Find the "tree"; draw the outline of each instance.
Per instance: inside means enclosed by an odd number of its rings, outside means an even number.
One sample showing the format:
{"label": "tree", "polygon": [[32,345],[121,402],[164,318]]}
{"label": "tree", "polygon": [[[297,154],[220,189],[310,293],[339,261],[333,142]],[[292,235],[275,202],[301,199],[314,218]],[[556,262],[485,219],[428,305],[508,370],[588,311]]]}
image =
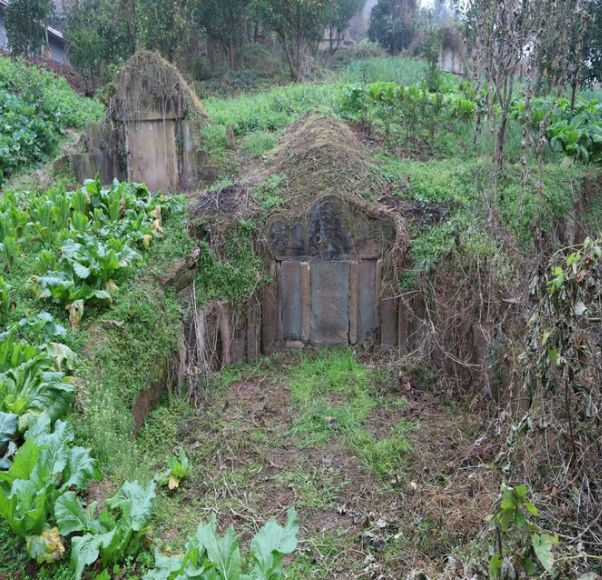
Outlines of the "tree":
{"label": "tree", "polygon": [[137,39],[139,47],[158,52],[170,61],[174,60],[181,45],[185,44],[186,37],[190,29],[189,10],[190,1],[186,0],[171,0],[167,2],[163,0],[137,0],[136,4],[137,34]]}
{"label": "tree", "polygon": [[66,37],[68,42],[71,63],[87,78],[96,85],[109,79],[111,67],[123,62],[136,51],[137,21],[136,8],[134,0],[75,0],[67,16]]}
{"label": "tree", "polygon": [[281,43],[286,56],[292,80],[297,82],[304,76],[310,56],[315,53],[326,28],[332,0],[258,0],[256,6],[257,12],[268,28],[276,33]]}
{"label": "tree", "polygon": [[[515,83],[518,77],[525,72],[528,78],[532,77],[533,55],[538,53],[540,40],[543,36],[547,13],[547,0],[468,0],[464,5],[465,33],[468,47],[471,52],[473,67],[472,72],[477,82],[478,105],[477,128],[474,142],[479,143],[482,112],[490,112],[493,104],[498,105],[501,112],[499,116],[495,161],[498,177],[502,172],[510,105],[514,94]],[[490,91],[483,90],[482,79],[486,80],[491,87]]]}
{"label": "tree", "polygon": [[238,68],[241,50],[245,40],[245,34],[249,17],[249,10],[252,0],[202,0],[197,6],[194,12],[194,19],[198,26],[205,30],[210,40],[218,43],[225,52],[228,62],[228,67],[232,70]]}
{"label": "tree", "polygon": [[417,14],[417,0],[378,0],[371,13],[368,33],[370,40],[377,42],[392,55],[397,54],[410,46],[415,34],[415,18]]}
{"label": "tree", "polygon": [[602,0],[589,0],[585,5],[590,17],[588,30],[586,36],[583,57],[584,66],[583,69],[583,84],[602,83]]}
{"label": "tree", "polygon": [[340,47],[340,43],[343,39],[346,31],[352,18],[362,11],[367,0],[333,0],[329,10],[327,23],[328,27],[330,52],[333,53]]}
{"label": "tree", "polygon": [[53,7],[50,0],[12,0],[5,9],[5,24],[9,47],[14,54],[30,56],[40,54],[43,46],[47,44],[47,26],[53,12]]}

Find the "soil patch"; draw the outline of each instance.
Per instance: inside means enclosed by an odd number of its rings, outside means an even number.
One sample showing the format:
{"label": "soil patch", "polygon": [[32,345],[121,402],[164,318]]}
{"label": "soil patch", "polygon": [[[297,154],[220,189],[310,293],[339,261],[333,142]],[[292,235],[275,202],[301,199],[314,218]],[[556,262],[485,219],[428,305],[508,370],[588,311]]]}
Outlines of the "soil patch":
{"label": "soil patch", "polygon": [[[448,410],[427,394],[413,394],[412,400],[400,405],[401,393],[389,392],[390,404],[375,406],[367,418],[365,428],[377,441],[385,438],[400,421],[413,426],[408,433],[412,448],[408,462],[409,473],[403,473],[401,482],[384,481],[372,473],[363,460],[345,438],[336,434],[324,444],[307,446],[291,430],[301,413],[292,403],[285,368],[259,375],[255,369],[226,387],[195,426],[191,456],[198,468],[179,496],[173,498],[178,504],[177,513],[187,513],[194,525],[216,512],[221,529],[233,524],[244,546],[270,516],[282,519],[289,506],[296,506],[301,524],[301,542],[295,560],[289,567],[292,578],[400,578],[410,570],[420,568],[434,575],[441,574],[445,563],[431,560],[426,556],[437,541],[443,542],[447,551],[451,542],[467,540],[489,510],[497,485],[466,433],[471,423],[456,409]],[[183,532],[182,526],[174,526],[168,534],[175,539]]]}

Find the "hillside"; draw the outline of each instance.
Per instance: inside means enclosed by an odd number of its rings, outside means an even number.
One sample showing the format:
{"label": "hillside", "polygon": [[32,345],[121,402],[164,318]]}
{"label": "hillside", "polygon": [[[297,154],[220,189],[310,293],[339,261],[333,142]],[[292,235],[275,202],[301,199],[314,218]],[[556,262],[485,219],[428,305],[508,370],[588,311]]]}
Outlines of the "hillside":
{"label": "hillside", "polygon": [[[433,73],[421,60],[381,57],[353,60],[330,82],[292,84],[233,96],[204,98],[200,136],[213,180],[197,190],[170,196],[130,182],[75,181],[68,162],[52,163],[66,132],[102,117],[100,103],[75,95],[59,78],[0,58],[0,104],[4,100],[0,153],[3,174],[0,219],[0,574],[10,578],[240,578],[242,568],[253,578],[499,578],[503,558],[539,577],[571,577],[600,571],[600,439],[597,328],[599,317],[601,200],[602,104],[585,92],[572,108],[555,95],[533,100],[529,117],[519,90],[513,100],[503,167],[496,166],[496,112],[482,119],[481,139],[474,140],[479,96],[472,82]],[[331,348],[306,338],[326,335],[342,315],[313,308],[336,292],[337,265],[320,277],[320,267],[349,263],[342,301],[350,304],[345,339]],[[299,300],[291,308],[283,289],[275,311],[281,339],[267,346],[265,325],[254,319],[282,278]],[[550,124],[540,151],[525,147],[545,117]],[[378,312],[360,341],[364,303]],[[325,287],[311,305],[303,302],[321,282]],[[354,291],[361,275],[374,278]]]}

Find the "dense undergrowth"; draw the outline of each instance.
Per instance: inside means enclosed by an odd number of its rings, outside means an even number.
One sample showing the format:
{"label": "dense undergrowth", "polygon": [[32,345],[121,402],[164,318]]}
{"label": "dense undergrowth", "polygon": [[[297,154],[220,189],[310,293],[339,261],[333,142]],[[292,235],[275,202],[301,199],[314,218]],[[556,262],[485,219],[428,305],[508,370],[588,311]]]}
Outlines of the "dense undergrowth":
{"label": "dense undergrowth", "polygon": [[[231,490],[258,479],[273,444],[261,430],[235,437],[242,417],[220,418],[229,405],[227,388],[247,372],[262,385],[261,376],[274,370],[267,358],[254,369],[232,369],[209,384],[216,406],[202,424],[212,436],[203,441],[194,428],[199,420],[185,400],[174,397],[155,411],[137,439],[133,435],[132,407],[141,392],[166,379],[169,356],[177,347],[182,314],[176,295],[158,281],[167,268],[194,248],[176,200],[152,196],[144,186],[117,183],[107,189],[92,181],[71,192],[57,187],[46,193],[6,193],[0,202],[0,381],[0,512],[7,523],[0,525],[0,572],[16,575],[26,559],[14,557],[25,543],[27,553],[44,566],[34,570],[41,577],[72,577],[90,566],[103,577],[147,573],[147,578],[174,578],[188,566],[196,574],[217,568],[215,546],[227,553],[234,578],[241,577],[239,546],[231,530],[219,538],[214,520],[193,530],[208,513],[239,513]],[[476,297],[476,276],[486,276],[491,294],[504,282],[520,280],[522,264],[540,250],[580,199],[583,180],[597,173],[594,164],[600,161],[600,106],[595,100],[579,100],[577,110],[569,111],[563,98],[534,101],[531,116],[534,131],[542,116],[551,116],[543,159],[523,158],[524,111],[518,94],[509,126],[504,173],[497,176],[493,163],[495,119],[485,119],[480,144],[473,141],[476,101],[470,85],[447,77],[430,86],[429,69],[421,62],[379,58],[352,63],[333,83],[287,86],[229,98],[208,98],[204,104],[211,123],[204,135],[212,159],[220,168],[219,190],[275,154],[286,128],[312,111],[345,118],[369,149],[380,177],[409,213],[408,227],[412,242],[400,289],[412,291],[448,257],[456,283],[466,283]],[[286,386],[283,404],[292,410],[277,440],[281,452],[292,442],[296,453],[309,455],[335,445],[359,464],[358,474],[370,474],[388,503],[408,478],[415,422],[404,415],[402,398],[380,389],[381,379],[346,350],[330,356],[302,357],[278,377]],[[4,176],[47,157],[57,145],[57,133],[98,116],[97,104],[81,100],[45,73],[0,59],[0,101],[6,109]],[[236,232],[225,239],[221,258],[202,240],[196,289],[198,303],[225,298],[239,305],[266,280],[262,261],[254,254],[253,233],[264,224],[250,220],[237,224]],[[332,473],[308,478],[306,464],[298,462],[273,477],[279,487],[301,491],[296,504],[314,516],[322,510],[346,511],[337,503],[345,489]],[[272,521],[254,539],[243,562],[265,570],[279,569],[281,556],[295,549],[298,524],[292,511],[284,529]],[[458,547],[427,516],[417,523],[416,539],[393,532],[383,560],[396,561],[394,550],[414,549],[441,554]],[[164,460],[184,438],[192,447],[169,464],[191,482],[183,499],[158,490],[152,481],[157,471],[169,483]],[[205,467],[229,445],[254,445],[260,456],[227,474],[205,473]],[[287,180],[276,174],[253,194],[265,217],[286,198]],[[152,557],[147,549],[150,523],[171,535],[176,521],[179,528],[169,539],[185,554]],[[307,548],[288,572],[291,579],[332,573],[328,567],[318,569]],[[526,549],[536,570],[556,540],[535,527],[540,544]],[[504,490],[513,495],[512,514],[530,509],[522,486]],[[322,534],[323,551],[334,559],[341,541],[350,542]],[[452,476],[435,474],[433,488],[443,489]],[[247,498],[254,510],[262,507],[263,496]],[[54,562],[71,552],[72,565]],[[218,438],[221,425],[232,440]],[[24,128],[23,136],[14,132],[12,122]],[[244,536],[259,528],[255,518]],[[413,361],[411,380],[421,373]],[[600,226],[592,210],[590,227]],[[99,512],[93,500],[106,504]]]}
{"label": "dense undergrowth", "polygon": [[[475,142],[474,129],[478,103],[473,85],[449,75],[434,74],[421,60],[375,58],[351,62],[334,83],[294,85],[228,98],[207,98],[206,108],[211,124],[205,135],[214,160],[219,164],[221,177],[215,189],[228,185],[276,154],[286,127],[310,113],[339,116],[351,122],[369,147],[393,193],[410,204],[417,219],[410,221],[413,242],[410,251],[411,262],[402,282],[408,288],[421,272],[428,271],[461,240],[466,252],[480,259],[502,259],[499,240],[511,237],[521,252],[528,252],[546,238],[578,200],[584,179],[596,174],[600,143],[600,106],[595,93],[578,100],[576,110],[568,111],[566,99],[537,99],[530,103],[530,131],[536,132],[543,117],[548,119],[547,144],[540,160],[524,148],[524,98],[517,92],[508,126],[504,172],[500,179],[493,162],[496,146],[495,115],[482,120],[481,138]],[[288,185],[276,174],[252,195],[267,212],[283,203]],[[257,276],[250,276],[247,294],[255,287]],[[491,236],[491,222],[498,224],[502,230]],[[510,267],[500,264],[500,269],[510,276]],[[234,142],[226,137],[231,128]]]}
{"label": "dense undergrowth", "polygon": [[21,168],[45,160],[55,151],[66,129],[82,129],[85,123],[100,117],[102,110],[100,103],[77,95],[70,87],[64,78],[58,77],[47,71],[17,60],[13,60],[3,56],[0,61],[0,183]]}
{"label": "dense undergrowth", "polygon": [[[168,300],[155,280],[155,297],[150,296],[153,284],[131,284],[126,300],[111,311],[111,320],[100,315],[122,292],[118,286],[132,276],[133,266],[142,260],[142,253],[166,235],[162,225],[169,215],[181,210],[181,201],[151,195],[144,186],[115,182],[108,190],[92,179],[76,191],[52,190],[42,195],[6,193],[0,203],[5,276],[0,281],[0,300],[3,329],[0,339],[0,419],[1,431],[0,513],[10,530],[25,542],[27,554],[39,564],[52,564],[61,560],[70,540],[72,574],[78,578],[99,559],[106,570],[136,556],[147,543],[156,483],[139,484],[127,466],[135,465],[129,412],[137,394],[156,378],[165,353],[174,350],[179,313],[175,303]],[[242,577],[239,551],[231,529],[219,539],[214,520],[199,528],[185,558],[157,556],[156,570],[147,572],[147,578],[175,576],[178,568],[228,571],[232,578]],[[285,529],[270,521],[253,542],[249,559],[255,563],[252,575],[265,575],[278,568],[280,558],[296,547],[296,518],[292,511]],[[102,479],[100,466],[112,465],[108,473],[129,478],[98,514],[96,504],[83,495],[90,482]],[[65,420],[77,395],[84,421]],[[154,350],[143,338],[153,325],[166,335],[162,342],[153,336]],[[102,323],[125,329],[120,336],[103,336]],[[183,248],[174,243],[166,255],[173,260]],[[78,441],[90,443],[94,451],[74,444],[77,424]],[[88,331],[79,334],[84,324]]]}

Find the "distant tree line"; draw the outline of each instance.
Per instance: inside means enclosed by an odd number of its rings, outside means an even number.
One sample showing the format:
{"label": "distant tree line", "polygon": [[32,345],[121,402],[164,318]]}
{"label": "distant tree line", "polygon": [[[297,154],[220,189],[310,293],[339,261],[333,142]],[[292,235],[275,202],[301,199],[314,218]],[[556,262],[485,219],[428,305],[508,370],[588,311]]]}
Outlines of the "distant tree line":
{"label": "distant tree line", "polygon": [[[119,65],[138,49],[154,50],[185,68],[187,64],[194,66],[201,56],[210,68],[225,66],[232,71],[241,68],[245,51],[250,45],[260,44],[281,49],[292,80],[300,80],[314,57],[320,42],[327,39],[332,53],[339,47],[350,20],[363,9],[366,0],[73,0],[66,16],[66,32],[72,64],[89,78],[106,79],[114,67]],[[17,2],[33,2],[37,0],[13,0]]]}
{"label": "distant tree line", "polygon": [[[243,68],[249,48],[264,47],[264,54],[278,50],[292,80],[301,80],[314,62],[319,44],[324,41],[331,54],[339,48],[352,18],[363,10],[366,0],[70,0],[66,4],[65,27],[72,64],[89,79],[101,83],[137,49],[154,50],[199,77],[223,67],[233,71]],[[368,36],[392,55],[409,50],[436,62],[444,27],[461,28],[472,60],[483,72],[494,71],[501,63],[491,61],[491,55],[512,43],[500,37],[500,43],[493,37],[510,25],[510,37],[525,43],[525,49],[536,51],[531,57],[539,90],[569,84],[576,95],[579,86],[602,81],[602,0],[436,0],[429,10],[420,7],[418,0],[378,0],[371,11]],[[52,17],[53,6],[51,0],[12,0],[5,10],[7,33],[12,51],[17,54],[39,54],[46,41],[45,30]],[[508,54],[511,73],[520,72],[522,59],[512,49]],[[476,47],[489,47],[489,61],[481,61]]]}

